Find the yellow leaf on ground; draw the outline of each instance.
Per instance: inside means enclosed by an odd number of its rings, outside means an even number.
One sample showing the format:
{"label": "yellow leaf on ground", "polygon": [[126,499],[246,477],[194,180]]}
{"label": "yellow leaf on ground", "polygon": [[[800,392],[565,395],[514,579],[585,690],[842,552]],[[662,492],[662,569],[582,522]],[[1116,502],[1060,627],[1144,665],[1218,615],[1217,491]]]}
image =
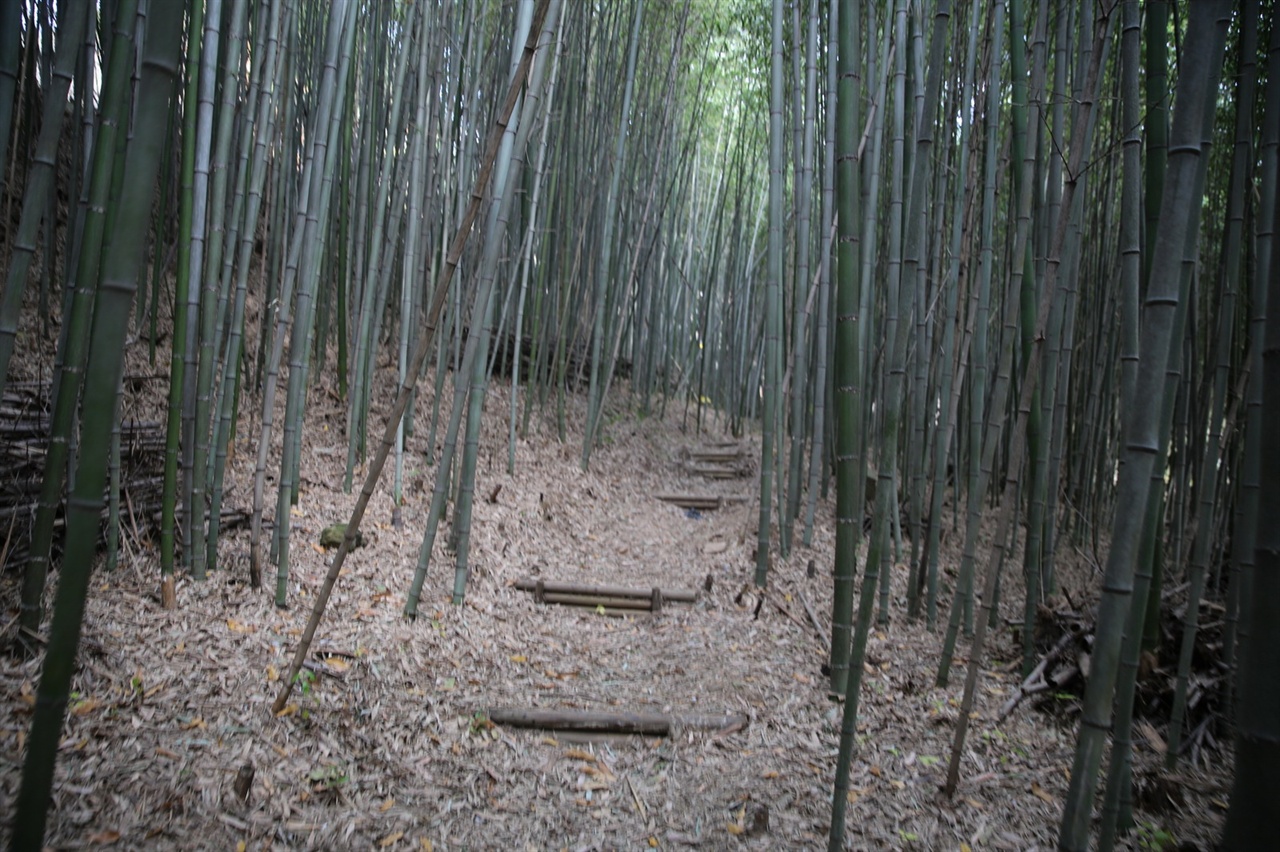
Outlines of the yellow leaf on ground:
{"label": "yellow leaf on ground", "polygon": [[725,827],[729,833],[736,836],[742,834],[745,830],[743,826],[736,823],[730,823]]}
{"label": "yellow leaf on ground", "polygon": [[399,831],[388,835],[379,842],[379,848],[387,848],[393,845],[405,836],[403,831]]}
{"label": "yellow leaf on ground", "polygon": [[89,842],[97,844],[113,844],[120,840],[121,836],[120,832],[113,829],[109,829],[93,833],[89,837]]}
{"label": "yellow leaf on ground", "polygon": [[1030,788],[1033,795],[1051,805],[1056,803],[1054,796],[1043,789],[1037,782],[1033,781]]}
{"label": "yellow leaf on ground", "polygon": [[433,845],[432,841],[426,838],[420,838],[419,842],[421,849],[425,852],[433,852]]}
{"label": "yellow leaf on ground", "polygon": [[237,852],[246,852],[247,848],[247,844],[243,839],[237,842],[236,848]]}
{"label": "yellow leaf on ground", "polygon": [[266,671],[266,677],[269,682],[276,682],[279,677],[278,671],[274,665],[268,665]]}
{"label": "yellow leaf on ground", "polygon": [[239,633],[251,633],[256,631],[256,627],[252,625],[243,624],[232,618],[227,618],[227,626],[231,631]]}
{"label": "yellow leaf on ground", "polygon": [[592,754],[584,750],[575,748],[566,749],[565,758],[581,760],[589,762],[594,762],[597,758]]}
{"label": "yellow leaf on ground", "polygon": [[395,801],[393,797],[388,797],[379,807],[380,812],[385,812],[395,805]]}
{"label": "yellow leaf on ground", "polygon": [[510,661],[514,663],[525,663],[527,660],[526,656],[521,654],[520,654],[510,656]]}
{"label": "yellow leaf on ground", "polygon": [[769,770],[762,773],[761,778],[764,779],[775,779],[780,777],[780,773],[775,770]]}
{"label": "yellow leaf on ground", "polygon": [[291,703],[275,714],[277,718],[281,718],[290,716],[298,712],[299,706],[295,703]]}

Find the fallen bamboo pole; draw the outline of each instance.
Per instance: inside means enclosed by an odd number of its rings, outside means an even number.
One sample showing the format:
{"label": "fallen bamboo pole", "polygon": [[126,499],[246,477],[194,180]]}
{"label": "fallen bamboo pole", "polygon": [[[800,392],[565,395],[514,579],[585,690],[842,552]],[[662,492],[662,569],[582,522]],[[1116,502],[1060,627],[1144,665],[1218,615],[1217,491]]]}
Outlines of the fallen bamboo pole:
{"label": "fallen bamboo pole", "polygon": [[489,709],[488,718],[496,724],[516,727],[603,733],[636,734],[667,737],[674,729],[693,728],[719,731],[727,729],[742,730],[750,723],[745,714],[712,715],[696,714],[689,715],[621,712],[617,713],[554,709],[499,707]]}
{"label": "fallen bamboo pole", "polygon": [[[545,581],[532,578],[522,578],[515,583],[515,589],[537,593],[540,588],[544,595],[561,594],[588,596],[600,596],[620,598],[631,598],[651,600],[653,589],[639,589],[616,586],[591,586],[569,583]],[[663,601],[672,602],[692,603],[697,601],[697,592],[685,590],[660,590]]]}

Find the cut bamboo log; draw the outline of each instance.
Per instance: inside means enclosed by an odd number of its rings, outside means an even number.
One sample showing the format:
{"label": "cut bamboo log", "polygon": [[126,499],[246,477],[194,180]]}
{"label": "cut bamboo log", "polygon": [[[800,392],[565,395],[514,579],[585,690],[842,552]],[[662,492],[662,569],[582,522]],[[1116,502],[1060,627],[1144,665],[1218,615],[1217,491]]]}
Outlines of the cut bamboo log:
{"label": "cut bamboo log", "polygon": [[579,595],[559,593],[546,593],[537,601],[541,603],[593,607],[599,606],[609,608],[643,610],[651,610],[651,600],[647,598],[610,597],[595,595]]}
{"label": "cut bamboo log", "polygon": [[746,502],[748,498],[743,495],[704,495],[682,494],[654,494],[656,498],[662,501],[671,503],[682,508],[709,511],[719,509],[727,505]]}
{"label": "cut bamboo log", "polygon": [[743,730],[749,723],[748,717],[742,714],[711,715],[695,714],[615,713],[561,709],[499,707],[489,709],[488,716],[493,723],[511,727],[534,728],[599,733],[634,734],[657,736],[668,736],[674,729],[691,728],[720,731],[726,729]]}
{"label": "cut bamboo log", "polygon": [[695,461],[720,462],[738,462],[744,459],[741,450],[735,447],[729,448],[703,448],[690,451],[689,458]]}
{"label": "cut bamboo log", "polygon": [[685,469],[689,474],[700,476],[707,479],[726,479],[745,478],[751,472],[749,467],[740,463],[733,464],[704,462],[700,463],[690,462]]}
{"label": "cut bamboo log", "polygon": [[[590,586],[577,584],[540,580],[532,578],[523,578],[515,582],[515,588],[522,591],[537,592],[540,587],[544,595],[563,594],[586,596],[597,596],[651,600],[653,593],[653,589],[639,589],[616,586]],[[697,601],[697,592],[686,590],[661,590],[662,599],[668,602],[692,603]]]}

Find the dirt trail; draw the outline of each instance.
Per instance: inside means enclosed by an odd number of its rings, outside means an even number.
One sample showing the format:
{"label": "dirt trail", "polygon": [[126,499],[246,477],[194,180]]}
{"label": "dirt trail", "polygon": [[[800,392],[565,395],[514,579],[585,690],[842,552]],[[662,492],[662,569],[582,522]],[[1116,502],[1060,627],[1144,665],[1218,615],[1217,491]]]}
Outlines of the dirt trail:
{"label": "dirt trail", "polygon": [[[549,423],[518,444],[515,476],[506,475],[506,386],[491,390],[477,478],[471,576],[465,606],[448,603],[454,567],[439,538],[418,621],[407,624],[400,614],[423,529],[433,470],[419,461],[409,466],[403,529],[390,527],[389,475],[365,522],[367,545],[350,558],[319,632],[311,672],[283,717],[268,712],[329,557],[312,543],[327,524],[345,520],[355,499],[338,489],[344,457],[339,411],[318,399],[309,415],[288,610],[275,609],[267,592],[247,588],[247,534],[229,533],[220,570],[205,583],[179,582],[179,609],[167,613],[157,604],[155,551],[134,554],[115,575],[96,577],[50,823],[49,844],[61,849],[119,842],[119,848],[351,848],[432,849],[825,848],[840,710],[826,696],[825,645],[809,622],[805,600],[827,630],[834,528],[831,502],[820,503],[814,544],[776,562],[765,602],[751,586],[756,508],[752,500],[696,515],[654,498],[659,491],[754,494],[754,477],[708,482],[682,468],[682,451],[713,437],[682,432],[678,413],[641,419],[622,391],[589,472],[579,470],[580,402],[571,399],[569,444],[559,444]],[[1016,684],[1008,635],[1002,630],[981,693],[956,801],[937,801],[965,666],[961,660],[947,689],[933,687],[940,638],[906,621],[904,599],[896,594],[892,624],[870,640],[847,838],[851,848],[1048,848],[1055,838],[1075,735],[1025,706],[997,729],[992,721]],[[750,716],[743,731],[682,730],[670,738],[615,737],[585,744],[542,732],[490,727],[478,713],[496,705]],[[612,618],[584,609],[540,605],[512,585],[522,577],[591,584],[700,590],[710,574],[713,588],[693,606],[671,605],[656,617]],[[34,663],[0,660],[4,723],[0,731],[0,813],[11,814],[38,670]],[[1207,846],[1220,828],[1227,791],[1220,773],[1183,775],[1183,812],[1139,815],[1183,840]],[[243,437],[232,466],[229,505],[247,509],[252,451]],[[411,447],[420,461],[429,416],[422,406]],[[247,764],[255,771],[244,800],[235,793],[236,775]],[[1138,777],[1144,778],[1156,755],[1143,744]],[[5,602],[15,599],[15,577],[6,577]]]}

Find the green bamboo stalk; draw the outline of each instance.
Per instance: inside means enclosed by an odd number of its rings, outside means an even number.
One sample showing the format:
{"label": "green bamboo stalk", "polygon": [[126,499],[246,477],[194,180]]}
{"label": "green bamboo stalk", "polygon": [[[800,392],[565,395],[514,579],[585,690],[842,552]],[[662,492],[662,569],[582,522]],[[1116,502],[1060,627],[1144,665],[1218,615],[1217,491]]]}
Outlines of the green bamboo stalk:
{"label": "green bamboo stalk", "polygon": [[[1265,849],[1274,839],[1275,791],[1280,785],[1280,654],[1280,623],[1275,606],[1280,597],[1280,498],[1280,443],[1262,438],[1260,450],[1260,487],[1257,511],[1255,564],[1252,579],[1252,596],[1243,604],[1249,608],[1249,633],[1241,636],[1238,714],[1234,780],[1222,848],[1228,851]],[[1260,415],[1262,423],[1280,423],[1280,312],[1272,309],[1266,320],[1262,359]],[[1280,305],[1280,266],[1272,262],[1266,284],[1268,306]],[[1276,218],[1280,204],[1274,205],[1271,215]]]}
{"label": "green bamboo stalk", "polygon": [[594,444],[598,439],[599,424],[604,404],[602,385],[605,377],[602,373],[603,344],[607,334],[606,325],[612,322],[611,313],[607,310],[609,281],[613,273],[613,242],[616,225],[619,187],[627,151],[627,129],[631,121],[632,101],[634,89],[636,61],[641,34],[644,0],[634,0],[635,11],[629,44],[626,76],[621,114],[615,144],[612,174],[607,198],[600,253],[594,271],[594,294],[590,374],[588,393],[588,410],[581,461],[582,469],[587,469]]}
{"label": "green bamboo stalk", "polygon": [[178,72],[183,3],[158,3],[150,10],[135,123],[136,132],[129,146],[115,227],[102,266],[89,362],[90,380],[86,382],[83,421],[84,438],[75,489],[68,506],[67,543],[49,637],[15,811],[10,847],[14,852],[42,848],[58,747],[62,732],[100,524],[110,430],[108,421],[116,412],[132,296],[142,268],[146,236],[173,81]]}
{"label": "green bamboo stalk", "polygon": [[93,154],[92,178],[69,313],[62,314],[65,332],[61,371],[56,389],[43,480],[22,589],[20,627],[35,634],[43,614],[42,594],[48,569],[55,516],[60,503],[71,450],[72,429],[89,347],[89,335],[105,242],[106,212],[117,151],[116,141],[125,108],[125,96],[131,62],[132,30],[137,7],[136,0],[122,0],[116,14],[123,16],[112,23],[115,46],[104,83],[99,128]]}
{"label": "green bamboo stalk", "polygon": [[[981,606],[988,617],[978,619],[967,666],[965,689],[959,712],[944,791],[950,797],[958,784],[960,762],[982,662],[986,633],[992,620],[998,583],[1018,505],[1017,492],[1026,449],[1027,421],[1042,362],[1044,331],[1056,301],[1073,283],[1061,283],[1060,272],[1071,258],[1063,256],[1070,216],[1059,216],[1050,245],[1043,287],[1043,300],[1037,313],[1035,343],[1021,373],[1023,377],[1018,397],[1015,422],[1009,434],[1009,457],[1005,466],[1005,482],[999,504],[1001,508],[994,543],[992,560],[988,563]],[[1069,178],[1063,188],[1063,206],[1070,211],[1083,180],[1082,167],[1090,149],[1094,123],[1092,118],[1100,85],[1103,51],[1110,29],[1112,7],[1103,7],[1096,19],[1090,60],[1075,111],[1067,171]],[[993,458],[1001,441],[1000,419],[995,402],[991,406],[982,462],[983,489],[993,475]],[[1008,333],[996,379],[995,399],[1002,401],[1009,385],[1016,335]],[[1017,300],[1009,297],[1005,313],[1006,328],[1015,329],[1019,307]],[[955,610],[948,632],[945,665],[949,666],[954,643]],[[976,534],[972,525],[966,535]],[[1014,258],[1021,253],[1015,247]]]}
{"label": "green bamboo stalk", "polygon": [[[21,49],[22,0],[1,0],[0,5],[0,197],[7,194],[7,168],[10,138],[12,134]],[[5,371],[0,368],[0,379]]]}
{"label": "green bamboo stalk", "polygon": [[291,663],[290,670],[271,712],[277,713],[285,707],[293,688],[293,682],[307,656],[317,627],[347,555],[354,545],[356,533],[392,445],[396,427],[406,407],[410,394],[428,354],[449,289],[449,283],[455,271],[490,178],[500,139],[518,98],[521,85],[527,75],[550,0],[541,0],[535,10],[528,40],[505,100],[498,112],[484,152],[476,182],[432,294],[424,328],[412,360],[413,368],[400,387],[390,413],[381,444],[372,460],[341,544],[331,563]]}
{"label": "green bamboo stalk", "polygon": [[860,672],[852,672],[849,665],[853,582],[862,523],[863,460],[860,451],[863,399],[857,338],[860,324],[858,283],[860,276],[859,237],[860,219],[859,157],[856,136],[860,122],[859,105],[861,82],[861,3],[838,4],[832,0],[830,28],[836,35],[839,79],[835,108],[836,198],[838,227],[835,356],[836,542],[832,642],[832,692],[846,695],[832,798],[832,812],[828,848],[832,852],[843,849],[850,774],[857,733],[857,709]]}
{"label": "green bamboo stalk", "polygon": [[782,292],[784,255],[782,194],[784,190],[783,113],[783,21],[781,0],[772,2],[772,43],[769,146],[769,217],[768,270],[766,277],[762,428],[759,512],[754,581],[757,586],[764,587],[767,583],[771,559],[772,492],[774,475],[776,434],[779,408],[778,391],[779,378],[777,367],[781,357]]}
{"label": "green bamboo stalk", "polygon": [[[1138,399],[1161,399],[1172,344],[1181,340],[1176,321],[1180,303],[1178,266],[1183,262],[1180,248],[1192,233],[1200,200],[1196,197],[1204,113],[1211,110],[1213,88],[1207,85],[1220,67],[1231,3],[1209,2],[1193,5],[1184,48],[1160,221],[1153,248],[1152,270],[1144,305],[1142,344],[1136,387]],[[1160,423],[1160,407],[1152,405],[1136,409],[1128,420],[1123,461],[1119,476],[1116,516],[1099,612],[1092,671],[1084,700],[1084,712],[1059,841],[1062,850],[1084,849],[1087,845],[1092,798],[1103,747],[1103,738],[1109,724],[1121,642],[1132,590],[1135,548],[1139,538],[1156,456],[1168,440],[1167,427]]]}
{"label": "green bamboo stalk", "polygon": [[43,116],[27,176],[19,225],[14,236],[3,294],[0,298],[0,394],[4,391],[10,360],[13,352],[22,301],[41,223],[47,210],[53,181],[57,149],[66,112],[65,103],[84,33],[91,29],[87,24],[88,17],[95,10],[87,0],[69,3],[61,9],[60,35],[44,99]]}
{"label": "green bamboo stalk", "polygon": [[319,262],[328,228],[328,220],[341,124],[344,120],[341,110],[344,87],[347,83],[357,18],[355,4],[335,3],[331,5],[318,111],[310,160],[304,179],[312,184],[311,197],[316,203],[307,207],[305,226],[299,232],[304,249],[298,280],[294,319],[291,329],[289,348],[289,378],[282,441],[282,452],[275,523],[279,552],[275,601],[278,608],[286,605],[289,558],[290,507],[296,500],[300,450],[300,432],[305,403],[306,378],[313,327],[315,295],[320,275]]}

